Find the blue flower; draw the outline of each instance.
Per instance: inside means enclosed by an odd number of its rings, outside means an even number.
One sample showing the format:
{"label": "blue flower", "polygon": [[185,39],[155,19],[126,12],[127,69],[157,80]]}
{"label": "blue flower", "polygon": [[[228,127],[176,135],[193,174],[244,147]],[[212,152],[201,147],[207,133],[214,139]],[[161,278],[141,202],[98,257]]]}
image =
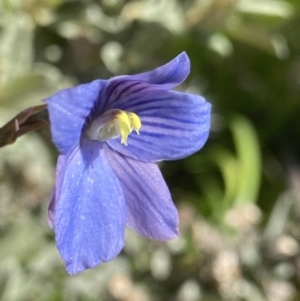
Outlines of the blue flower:
{"label": "blue flower", "polygon": [[167,64],[149,72],[130,76],[120,76],[105,80],[99,80],[60,91],[46,100],[50,117],[52,138],[60,153],[57,164],[56,183],[49,208],[49,220],[55,230],[57,246],[70,274],[75,274],[88,268],[92,268],[117,256],[124,245],[125,224],[143,236],[156,240],[170,240],[178,235],[178,215],[165,182],[155,162],[163,160],[172,160],[184,158],[199,150],[207,140],[210,126],[210,104],[201,96],[169,90],[181,83],[189,75],[190,65],[187,53],[182,53]]}

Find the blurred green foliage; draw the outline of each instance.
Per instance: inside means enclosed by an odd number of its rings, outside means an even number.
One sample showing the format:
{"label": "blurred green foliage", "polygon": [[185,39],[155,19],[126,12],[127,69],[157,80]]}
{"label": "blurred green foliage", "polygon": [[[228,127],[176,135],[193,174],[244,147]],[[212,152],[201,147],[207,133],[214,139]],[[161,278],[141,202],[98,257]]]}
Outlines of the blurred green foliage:
{"label": "blurred green foliage", "polygon": [[287,301],[300,299],[300,164],[299,160],[300,146],[300,2],[295,0],[1,0],[0,5],[0,127],[21,110],[29,106],[40,104],[42,99],[65,87],[99,78],[108,78],[117,74],[130,74],[153,68],[168,61],[184,50],[190,55],[192,70],[188,80],[179,88],[189,92],[204,95],[213,105],[211,137],[202,151],[184,160],[163,163],[161,167],[179,209],[181,220],[181,237],[167,243],[150,242],[128,230],[125,249],[117,259],[74,277],[67,276],[55,246],[53,234],[47,223],[47,205],[54,178],[56,151],[51,144],[48,130],[22,137],[13,145],[0,149],[0,299],[7,301],[54,301],[85,300],[156,301],[160,300],[195,301],[247,300],[252,301]]}

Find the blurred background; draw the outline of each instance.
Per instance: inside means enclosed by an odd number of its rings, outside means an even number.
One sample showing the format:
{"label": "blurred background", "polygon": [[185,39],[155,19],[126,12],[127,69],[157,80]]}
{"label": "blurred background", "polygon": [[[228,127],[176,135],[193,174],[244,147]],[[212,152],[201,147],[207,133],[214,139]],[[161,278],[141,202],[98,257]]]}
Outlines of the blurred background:
{"label": "blurred background", "polygon": [[67,274],[55,246],[53,233],[47,223],[47,206],[53,182],[57,152],[53,146],[47,129],[21,137],[15,144],[0,149],[0,301],[92,301],[96,300],[121,301],[221,301],[225,300],[274,301],[300,300],[300,15],[299,0],[141,0],[137,1],[115,0],[0,0],[0,127],[24,108],[41,103],[42,99],[63,88],[101,78],[105,79],[118,74],[131,74],[151,69],[167,62],[183,51],[187,52],[191,60],[191,75],[179,89],[205,96],[213,105],[212,127],[209,140],[201,151],[184,160],[162,163],[161,168],[180,213],[182,235],[177,239],[166,243],[150,242],[129,230],[126,234],[126,247],[116,259],[97,268],[72,277]]}

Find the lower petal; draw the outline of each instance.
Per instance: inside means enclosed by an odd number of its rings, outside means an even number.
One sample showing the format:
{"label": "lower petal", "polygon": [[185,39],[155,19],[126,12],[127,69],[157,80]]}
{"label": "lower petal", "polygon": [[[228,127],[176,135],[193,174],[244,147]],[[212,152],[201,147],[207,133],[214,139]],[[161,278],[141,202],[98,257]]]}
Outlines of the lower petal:
{"label": "lower petal", "polygon": [[102,147],[102,143],[94,141],[85,141],[81,147],[68,158],[62,181],[57,198],[55,209],[55,229],[57,246],[63,259],[66,263],[66,269],[71,274],[75,274],[98,265],[103,261],[109,261],[115,257],[120,252],[124,245],[124,231],[126,218],[124,196],[121,187],[117,178],[111,169],[104,155]]}
{"label": "lower petal", "polygon": [[49,205],[48,210],[48,222],[50,227],[53,228],[54,221],[55,217],[55,211],[60,189],[62,183],[64,172],[66,160],[67,157],[64,155],[59,155],[56,168],[56,182],[52,191]]}
{"label": "lower petal", "polygon": [[119,180],[123,189],[126,202],[127,224],[137,232],[145,237],[156,240],[168,240],[178,236],[178,230],[179,222],[177,210],[173,202],[168,188],[164,180],[158,167],[155,163],[147,163],[139,161],[123,156],[112,150],[109,146],[105,146],[104,149],[108,160]]}

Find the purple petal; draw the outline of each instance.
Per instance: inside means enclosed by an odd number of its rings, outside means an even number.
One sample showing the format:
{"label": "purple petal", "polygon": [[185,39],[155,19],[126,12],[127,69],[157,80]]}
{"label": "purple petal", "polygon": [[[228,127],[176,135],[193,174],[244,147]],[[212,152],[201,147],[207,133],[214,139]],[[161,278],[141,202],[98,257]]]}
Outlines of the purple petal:
{"label": "purple petal", "polygon": [[108,261],[114,258],[121,250],[124,244],[124,231],[126,219],[124,196],[120,185],[117,178],[113,172],[106,159],[102,147],[103,144],[95,141],[85,141],[78,150],[70,154],[62,181],[57,183],[57,188],[60,191],[58,197],[55,210],[55,229],[57,246],[62,257],[66,263],[66,269],[71,274],[75,274],[98,265],[103,261]]}
{"label": "purple petal", "polygon": [[124,192],[126,202],[127,224],[137,232],[145,237],[156,240],[168,240],[178,236],[178,228],[179,222],[177,210],[173,202],[169,191],[159,169],[155,163],[148,163],[137,161],[128,157],[123,156],[114,151],[107,146],[104,147],[106,156],[117,177],[118,177]]}
{"label": "purple petal", "polygon": [[110,79],[109,83],[102,92],[101,96],[106,99],[106,109],[108,109],[111,103],[115,103],[125,98],[150,89],[155,90],[168,90],[178,85],[186,79],[190,71],[190,62],[187,54],[184,52],[168,63],[151,71],[139,74],[133,75],[118,76]]}
{"label": "purple petal", "polygon": [[185,80],[188,75],[190,71],[190,63],[189,58],[185,52],[182,52],[170,62],[151,71],[134,75],[118,76],[111,79],[112,82],[119,80],[128,80],[133,81],[144,82],[150,84],[155,84],[160,85],[160,89],[171,89],[179,84]]}
{"label": "purple petal", "polygon": [[55,190],[55,186],[54,186],[51,193],[50,200],[48,208],[48,224],[51,229],[53,228],[54,223],[55,209],[56,203]]}
{"label": "purple petal", "polygon": [[53,95],[46,100],[51,124],[52,139],[61,154],[66,154],[72,150],[79,142],[86,119],[90,115],[91,111],[103,88],[107,83],[107,81],[96,80],[90,83],[77,86],[73,88],[62,90]]}
{"label": "purple petal", "polygon": [[[59,193],[60,193],[59,189],[56,189],[56,187],[60,188],[60,185],[54,185],[54,187],[52,191],[49,205],[48,210],[48,222],[50,227],[53,228],[55,216],[56,204],[59,197]],[[63,155],[59,155],[56,168],[56,183],[61,183],[63,178],[64,172],[66,165],[65,163],[67,162],[66,159],[67,157]]]}
{"label": "purple petal", "polygon": [[114,149],[123,154],[138,160],[149,162],[153,162],[163,160],[171,160],[180,159],[190,155],[202,148],[208,137],[210,126],[210,116],[211,106],[204,98],[197,95],[172,91],[160,90],[147,90],[142,93],[124,98],[114,105],[120,109],[136,113],[140,117],[142,124],[139,135],[134,132],[130,134],[127,141],[128,146],[121,144],[119,139],[110,140],[106,142]]}

